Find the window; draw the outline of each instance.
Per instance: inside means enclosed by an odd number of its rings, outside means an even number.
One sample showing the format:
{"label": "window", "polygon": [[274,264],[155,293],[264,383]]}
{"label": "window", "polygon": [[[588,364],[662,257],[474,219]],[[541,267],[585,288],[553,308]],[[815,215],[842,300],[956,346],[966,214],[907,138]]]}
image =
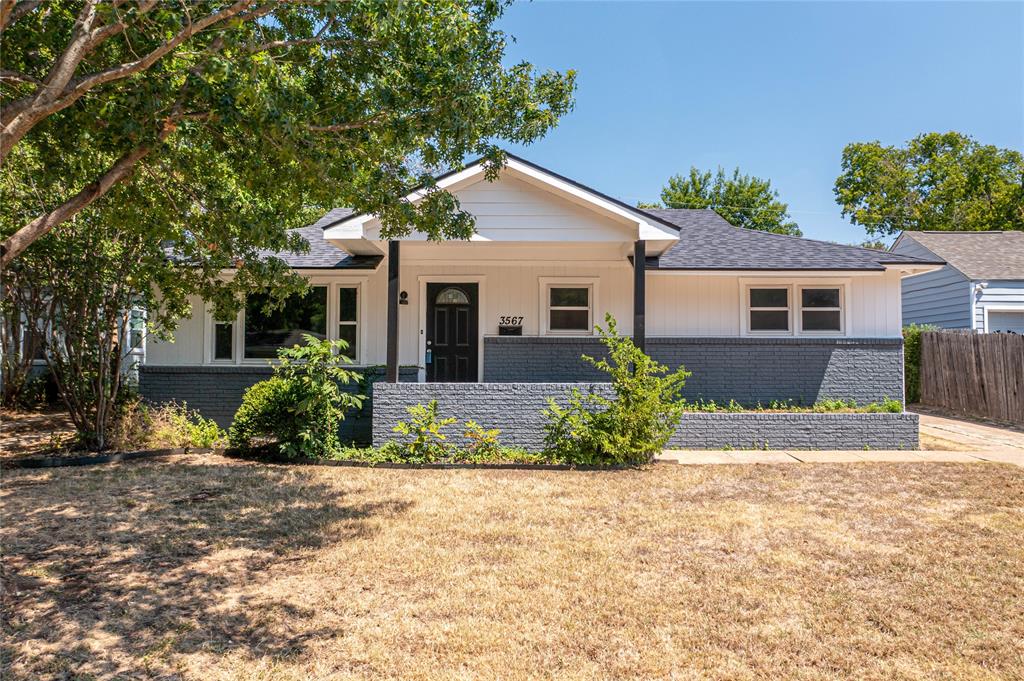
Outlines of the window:
{"label": "window", "polygon": [[145,315],[144,310],[137,308],[133,308],[130,312],[128,327],[128,342],[130,350],[141,349],[143,345],[145,325]]}
{"label": "window", "polygon": [[785,287],[761,288],[749,287],[748,292],[748,300],[749,310],[748,329],[752,332],[785,333],[790,331],[790,289]]}
{"label": "window", "polygon": [[344,286],[339,289],[339,329],[338,338],[348,343],[348,347],[342,353],[356,362],[358,355],[358,288]]}
{"label": "window", "polygon": [[548,322],[548,330],[554,332],[577,332],[590,333],[592,329],[591,304],[591,287],[550,286],[548,300],[549,315]]}
{"label": "window", "polygon": [[230,322],[224,322],[214,321],[213,361],[230,361],[234,359],[234,323]]}
{"label": "window", "polygon": [[244,359],[276,359],[278,349],[304,343],[302,334],[310,334],[320,339],[327,338],[327,286],[314,286],[305,293],[293,296],[281,306],[270,309],[265,308],[268,298],[265,294],[252,295],[247,299],[245,313],[245,324]]}
{"label": "window", "polygon": [[467,296],[463,290],[453,287],[449,287],[444,289],[436,296],[435,303],[441,305],[447,304],[466,305],[470,304]]}
{"label": "window", "polygon": [[801,331],[806,332],[815,332],[834,333],[842,331],[842,292],[839,286],[818,288],[800,287],[800,309]]}

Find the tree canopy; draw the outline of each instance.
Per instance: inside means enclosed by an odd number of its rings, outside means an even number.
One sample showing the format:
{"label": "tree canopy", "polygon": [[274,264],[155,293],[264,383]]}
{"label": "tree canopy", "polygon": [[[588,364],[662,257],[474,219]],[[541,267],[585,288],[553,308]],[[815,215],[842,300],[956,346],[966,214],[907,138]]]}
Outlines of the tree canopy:
{"label": "tree canopy", "polygon": [[922,134],[909,141],[905,147],[886,146],[877,141],[850,143],[842,153],[842,172],[836,181],[834,191],[843,213],[873,236],[887,236],[906,230],[945,230],[976,231],[1024,229],[1024,157],[1019,151],[981,144],[970,136],[955,132]]}
{"label": "tree canopy", "polygon": [[671,177],[661,193],[661,202],[667,208],[712,208],[734,226],[761,231],[800,236],[801,232],[797,224],[789,219],[788,205],[778,200],[778,193],[771,188],[771,181],[743,174],[737,167],[729,177],[720,166],[715,174],[710,171],[702,171],[692,166],[688,175],[676,175]]}
{"label": "tree canopy", "polygon": [[544,135],[572,106],[574,72],[538,72],[528,63],[503,66],[506,36],[493,27],[507,3],[493,0],[371,1],[193,0],[177,3],[149,0],[49,0],[45,2],[0,0],[0,144],[3,253],[0,266],[6,266],[36,239],[92,206],[104,212],[116,198],[122,230],[148,229],[175,247],[183,259],[210,272],[240,263],[259,269],[264,252],[299,245],[287,232],[335,206],[380,214],[386,238],[420,229],[434,238],[467,238],[473,223],[452,195],[434,190],[416,207],[400,199],[412,185],[433,185],[429,168],[460,165],[468,154],[487,158],[495,172],[503,157],[495,142],[529,143]]}

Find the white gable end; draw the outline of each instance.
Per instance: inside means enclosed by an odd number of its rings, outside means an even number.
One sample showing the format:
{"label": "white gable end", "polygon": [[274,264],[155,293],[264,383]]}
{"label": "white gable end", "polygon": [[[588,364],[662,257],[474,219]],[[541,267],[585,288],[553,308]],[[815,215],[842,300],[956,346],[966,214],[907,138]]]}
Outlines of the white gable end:
{"label": "white gable end", "polygon": [[[654,219],[586,188],[511,156],[497,180],[486,181],[482,165],[477,164],[438,180],[438,187],[452,193],[459,199],[461,208],[476,218],[476,233],[471,241],[492,243],[513,242],[610,243],[629,244],[638,239],[648,240],[648,254],[656,254],[679,239],[676,231]],[[381,224],[373,215],[356,215],[326,230],[324,238],[351,252],[368,253],[370,248],[382,252]],[[416,232],[402,239],[406,241],[426,241],[426,235]],[[406,198],[416,203],[424,194],[419,189]]]}

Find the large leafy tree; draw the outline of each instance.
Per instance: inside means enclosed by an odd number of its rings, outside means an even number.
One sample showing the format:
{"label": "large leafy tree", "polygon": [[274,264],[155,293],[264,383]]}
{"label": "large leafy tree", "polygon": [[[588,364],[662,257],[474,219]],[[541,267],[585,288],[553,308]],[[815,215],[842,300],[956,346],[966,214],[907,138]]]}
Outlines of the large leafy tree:
{"label": "large leafy tree", "polygon": [[981,144],[972,137],[956,132],[922,134],[909,141],[905,146],[886,146],[877,141],[852,143],[846,146],[842,155],[842,173],[835,182],[835,194],[843,213],[873,236],[887,236],[906,230],[952,230],[975,231],[1024,229],[1024,158],[1020,151]]}
{"label": "large leafy tree", "polygon": [[730,176],[720,167],[715,174],[692,167],[687,175],[676,175],[671,177],[661,193],[661,204],[669,208],[712,208],[733,225],[744,228],[781,234],[802,235],[797,224],[789,219],[788,205],[778,200],[778,192],[772,189],[770,181],[742,174],[737,167]]}
{"label": "large leafy tree", "polygon": [[380,214],[386,237],[404,234],[415,226],[436,238],[463,238],[472,233],[472,221],[450,194],[434,190],[416,207],[400,200],[409,186],[431,181],[414,168],[458,165],[469,154],[486,156],[494,167],[503,159],[494,141],[530,142],[545,134],[572,105],[573,73],[537,73],[530,64],[502,65],[506,37],[493,27],[507,3],[494,0],[381,1],[279,0],[49,0],[45,2],[0,0],[0,160],[3,164],[0,266],[7,266],[36,240],[106,198],[120,184],[134,185],[117,200],[138,200],[133,209],[146,225],[164,223],[163,234],[185,258],[211,271],[240,261],[258,269],[261,251],[289,246],[288,227],[299,226],[326,208],[341,205]]}

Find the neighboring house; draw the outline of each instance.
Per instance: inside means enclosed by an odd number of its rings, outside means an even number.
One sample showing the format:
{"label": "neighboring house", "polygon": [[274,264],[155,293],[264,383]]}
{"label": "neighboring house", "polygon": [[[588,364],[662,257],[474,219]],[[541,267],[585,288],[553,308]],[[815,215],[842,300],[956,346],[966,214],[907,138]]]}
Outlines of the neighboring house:
{"label": "neighboring house", "polygon": [[938,270],[914,276],[903,281],[902,300],[904,323],[930,324],[945,328],[973,330],[979,332],[1009,331],[1024,334],[1024,231],[973,232],[903,232],[890,249],[892,253],[934,260],[945,260],[947,265]]}
{"label": "neighboring house", "polygon": [[202,300],[192,300],[194,315],[182,321],[172,342],[148,342],[140,389],[149,400],[181,399],[223,423],[229,422],[245,387],[269,375],[268,362],[279,346],[299,341],[300,332],[348,340],[356,366],[377,369],[386,381],[527,384],[592,381],[602,377],[579,358],[603,351],[593,330],[611,312],[623,334],[634,336],[650,355],[674,368],[682,362],[692,373],[684,393],[687,398],[754,404],[786,399],[806,405],[825,398],[853,399],[861,403],[903,398],[900,284],[903,277],[933,271],[943,264],[935,256],[919,257],[735,228],[711,210],[638,209],[511,155],[496,182],[486,181],[480,162],[440,177],[437,184],[458,196],[463,209],[475,215],[477,234],[469,241],[431,243],[420,233],[392,242],[382,240],[377,219],[338,208],[301,231],[311,246],[309,254],[280,254],[313,288],[277,312],[264,313],[257,295],[231,323],[216,322]]}

